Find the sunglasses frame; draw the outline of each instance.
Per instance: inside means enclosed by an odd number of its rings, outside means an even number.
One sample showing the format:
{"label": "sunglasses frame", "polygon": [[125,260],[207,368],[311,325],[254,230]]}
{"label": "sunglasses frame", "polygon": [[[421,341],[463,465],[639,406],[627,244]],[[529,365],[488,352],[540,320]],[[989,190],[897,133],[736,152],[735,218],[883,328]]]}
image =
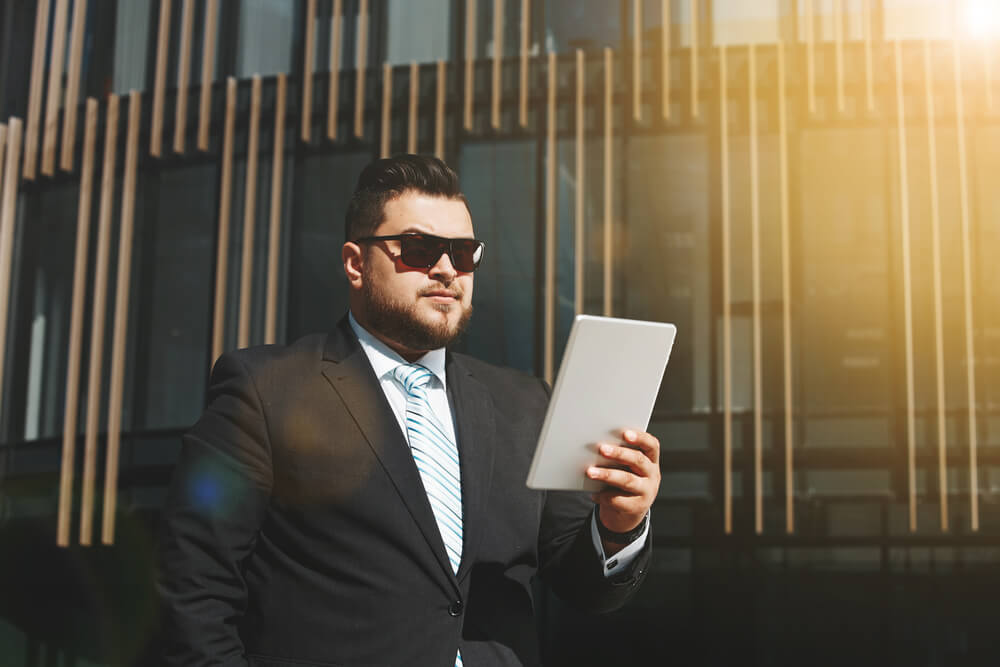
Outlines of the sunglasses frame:
{"label": "sunglasses frame", "polygon": [[[353,242],[357,244],[381,241],[400,240],[398,241],[428,239],[436,242],[440,245],[446,246],[445,250],[434,259],[432,263],[424,265],[413,265],[406,262],[403,258],[403,252],[401,243],[399,258],[402,263],[411,268],[428,269],[434,266],[440,259],[441,255],[447,254],[454,268],[463,273],[470,273],[478,269],[485,254],[485,242],[474,238],[452,238],[417,232],[411,232],[402,234],[378,236],[369,236],[357,238]],[[471,271],[464,271],[457,266],[454,256],[454,245],[455,241],[470,242],[478,243],[481,250],[480,257]]]}

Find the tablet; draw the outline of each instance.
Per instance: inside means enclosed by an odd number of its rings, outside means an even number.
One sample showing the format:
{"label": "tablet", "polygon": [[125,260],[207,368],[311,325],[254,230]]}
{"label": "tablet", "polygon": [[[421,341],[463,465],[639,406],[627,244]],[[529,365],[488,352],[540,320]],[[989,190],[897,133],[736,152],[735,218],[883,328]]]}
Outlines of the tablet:
{"label": "tablet", "polygon": [[605,460],[597,451],[598,444],[604,442],[620,442],[622,432],[627,429],[646,431],[676,333],[676,327],[671,324],[584,315],[578,315],[573,324],[527,479],[527,487],[538,489],[600,491],[605,483],[586,478],[585,471],[591,465]]}

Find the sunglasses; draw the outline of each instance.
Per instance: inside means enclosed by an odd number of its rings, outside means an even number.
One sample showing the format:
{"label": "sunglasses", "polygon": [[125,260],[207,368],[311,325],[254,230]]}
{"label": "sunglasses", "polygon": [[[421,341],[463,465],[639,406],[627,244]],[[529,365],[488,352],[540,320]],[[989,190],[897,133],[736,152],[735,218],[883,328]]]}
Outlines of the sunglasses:
{"label": "sunglasses", "polygon": [[419,233],[408,233],[396,235],[371,236],[355,239],[354,243],[363,243],[396,240],[400,241],[400,258],[403,264],[412,268],[426,269],[434,266],[446,252],[454,268],[461,272],[472,272],[479,266],[484,254],[485,243],[476,239],[456,238],[448,238]]}

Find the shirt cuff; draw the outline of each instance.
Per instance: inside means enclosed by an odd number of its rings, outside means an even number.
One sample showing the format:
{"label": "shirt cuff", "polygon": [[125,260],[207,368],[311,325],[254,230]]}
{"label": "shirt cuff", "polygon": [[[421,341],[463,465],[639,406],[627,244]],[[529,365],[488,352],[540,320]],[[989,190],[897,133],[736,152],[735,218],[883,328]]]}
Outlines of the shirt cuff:
{"label": "shirt cuff", "polygon": [[596,512],[591,514],[591,536],[596,551],[602,563],[602,570],[605,577],[611,577],[627,569],[645,545],[648,538],[651,521],[650,513],[648,512],[643,531],[639,537],[609,558],[605,554],[597,526]]}

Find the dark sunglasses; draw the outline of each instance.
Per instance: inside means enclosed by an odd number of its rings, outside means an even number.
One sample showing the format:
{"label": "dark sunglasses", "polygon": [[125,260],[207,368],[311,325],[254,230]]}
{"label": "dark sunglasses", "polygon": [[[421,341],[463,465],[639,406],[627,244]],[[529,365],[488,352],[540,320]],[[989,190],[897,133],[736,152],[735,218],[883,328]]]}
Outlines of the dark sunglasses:
{"label": "dark sunglasses", "polygon": [[355,243],[396,240],[400,241],[400,259],[407,267],[426,269],[434,266],[443,254],[447,253],[453,266],[460,272],[472,272],[479,266],[484,254],[485,243],[476,239],[458,238],[448,238],[419,233],[398,234],[400,235],[371,236],[355,239]]}

